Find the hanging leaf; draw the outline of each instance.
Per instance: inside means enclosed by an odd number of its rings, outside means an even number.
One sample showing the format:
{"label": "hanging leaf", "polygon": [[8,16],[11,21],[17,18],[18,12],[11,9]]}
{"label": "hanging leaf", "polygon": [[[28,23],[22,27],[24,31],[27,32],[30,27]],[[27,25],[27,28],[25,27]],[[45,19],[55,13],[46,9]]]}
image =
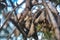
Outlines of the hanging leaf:
{"label": "hanging leaf", "polygon": [[30,27],[30,21],[28,19],[25,23],[25,26],[28,30]]}
{"label": "hanging leaf", "polygon": [[34,32],[34,24],[32,22],[28,35],[28,37],[32,36]]}

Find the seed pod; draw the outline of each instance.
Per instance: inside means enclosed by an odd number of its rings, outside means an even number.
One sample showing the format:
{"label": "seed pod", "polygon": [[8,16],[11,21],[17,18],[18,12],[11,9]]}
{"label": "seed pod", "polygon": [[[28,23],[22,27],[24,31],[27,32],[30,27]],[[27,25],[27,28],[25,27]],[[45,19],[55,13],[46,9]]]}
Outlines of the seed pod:
{"label": "seed pod", "polygon": [[29,31],[28,36],[29,38],[32,34],[33,36],[34,30],[34,24],[32,23]]}

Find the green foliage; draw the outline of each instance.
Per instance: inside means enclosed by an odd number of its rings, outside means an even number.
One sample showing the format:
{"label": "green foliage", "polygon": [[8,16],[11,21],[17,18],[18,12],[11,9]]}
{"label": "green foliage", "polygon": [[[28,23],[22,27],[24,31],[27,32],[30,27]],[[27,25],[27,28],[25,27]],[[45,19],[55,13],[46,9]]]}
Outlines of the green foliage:
{"label": "green foliage", "polygon": [[[51,29],[49,32],[49,28],[50,30],[49,26],[47,27],[43,27],[42,24],[38,24],[36,27],[38,32],[39,31],[44,33],[44,37],[41,39],[46,40],[57,40],[55,38],[55,34],[53,30]],[[42,30],[43,31],[41,31],[41,30]]]}
{"label": "green foliage", "polygon": [[41,29],[41,25],[38,24],[36,27],[37,31],[40,31]]}

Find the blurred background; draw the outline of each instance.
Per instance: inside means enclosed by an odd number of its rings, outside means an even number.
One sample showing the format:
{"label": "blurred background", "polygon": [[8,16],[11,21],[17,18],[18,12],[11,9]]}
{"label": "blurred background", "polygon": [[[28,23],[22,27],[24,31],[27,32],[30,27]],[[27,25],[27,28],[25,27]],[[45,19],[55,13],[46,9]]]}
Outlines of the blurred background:
{"label": "blurred background", "polygon": [[[8,15],[8,12],[12,12],[13,11],[14,7],[17,7],[13,13],[13,15],[15,13],[15,15],[17,15],[23,12],[26,6],[26,3],[25,2],[26,0],[0,0],[0,27],[1,29],[0,29],[0,40],[23,40],[23,36],[22,33],[20,33],[18,29],[16,29],[16,27],[9,21],[4,26],[3,28],[1,28],[4,22],[5,22],[6,17],[3,16],[4,14],[7,14]],[[46,34],[46,37],[43,32],[39,31],[39,32],[37,32],[37,35],[38,35],[38,40],[48,40],[49,38],[50,33]],[[59,12],[59,15],[60,15],[60,0],[58,0],[56,1],[56,0],[51,0],[51,5],[53,5],[54,7],[56,7],[57,10]],[[33,6],[32,10],[33,10],[32,13],[35,13],[37,10],[38,9],[38,6],[39,6],[40,9],[43,9],[44,7],[43,5],[36,5],[36,6]],[[27,40],[34,40],[34,38],[31,37],[30,38],[27,38]],[[41,2],[41,0],[38,0],[39,3]],[[53,38],[50,38],[50,40],[53,40]],[[39,25],[37,29],[39,30]],[[47,3],[49,0],[46,0]],[[19,7],[16,6],[20,5]],[[18,32],[16,33],[16,32]],[[20,4],[21,4],[21,5]]]}

